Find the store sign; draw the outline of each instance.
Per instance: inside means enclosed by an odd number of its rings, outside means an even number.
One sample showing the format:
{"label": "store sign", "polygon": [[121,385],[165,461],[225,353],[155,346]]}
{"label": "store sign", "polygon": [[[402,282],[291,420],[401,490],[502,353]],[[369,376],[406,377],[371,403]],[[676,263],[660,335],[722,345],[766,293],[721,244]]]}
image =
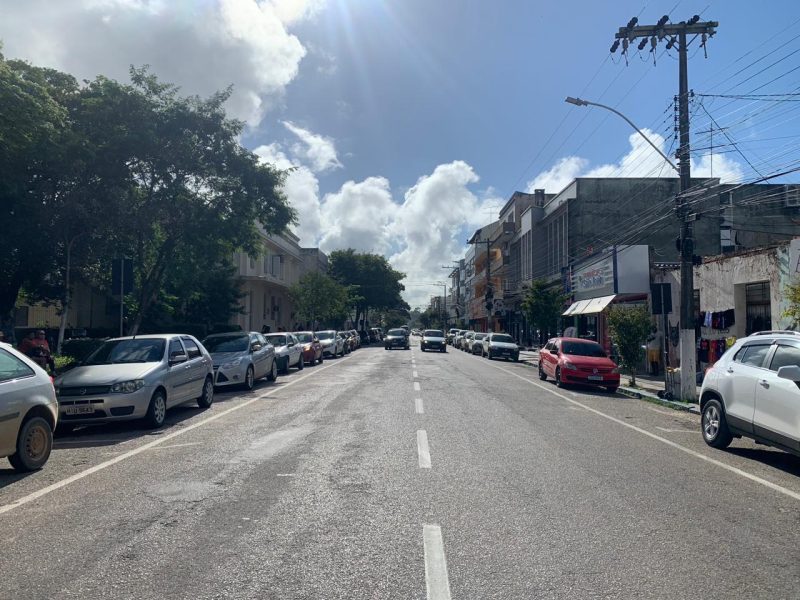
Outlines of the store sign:
{"label": "store sign", "polygon": [[614,282],[613,257],[609,256],[600,260],[584,266],[579,266],[574,269],[572,279],[572,290],[576,300],[614,294]]}

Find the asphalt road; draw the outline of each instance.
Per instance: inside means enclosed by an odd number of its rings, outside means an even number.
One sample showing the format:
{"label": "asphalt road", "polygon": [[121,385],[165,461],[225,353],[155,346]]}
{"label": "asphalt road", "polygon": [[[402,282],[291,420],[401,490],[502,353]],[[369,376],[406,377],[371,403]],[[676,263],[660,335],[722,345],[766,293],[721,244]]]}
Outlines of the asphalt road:
{"label": "asphalt road", "polygon": [[539,381],[535,369],[521,364],[490,361],[458,352],[422,353],[414,346],[410,352],[363,348],[349,356],[282,377],[275,385],[261,382],[252,393],[220,392],[209,411],[189,406],[170,411],[166,427],[154,432],[126,425],[86,428],[60,439],[45,470],[22,478],[0,463],[0,598],[461,598],[795,598],[800,596],[800,459],[738,439],[725,453],[703,444],[697,416],[591,390],[561,390]]}

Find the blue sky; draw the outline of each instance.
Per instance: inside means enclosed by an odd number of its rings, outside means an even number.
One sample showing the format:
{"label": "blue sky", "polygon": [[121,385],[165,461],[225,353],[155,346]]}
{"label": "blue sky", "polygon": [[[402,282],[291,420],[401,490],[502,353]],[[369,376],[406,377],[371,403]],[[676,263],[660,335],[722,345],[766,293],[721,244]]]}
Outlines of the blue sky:
{"label": "blue sky", "polygon": [[[488,219],[513,191],[542,186],[554,193],[573,176],[655,176],[662,172],[660,159],[637,140],[623,121],[601,110],[569,106],[562,101],[567,94],[614,105],[669,149],[672,132],[672,98],[677,91],[678,71],[675,53],[639,56],[631,53],[628,67],[620,55],[608,54],[614,33],[633,16],[648,24],[667,13],[674,22],[696,15],[720,22],[718,33],[708,44],[708,60],[696,41],[690,50],[690,87],[699,93],[746,93],[775,78],[757,93],[800,92],[800,47],[800,2],[783,0],[759,3],[742,0],[593,1],[315,0],[66,0],[60,2],[0,0],[0,34],[6,55],[60,68],[85,78],[101,73],[124,80],[128,64],[148,64],[165,79],[179,83],[186,92],[207,94],[232,82],[236,91],[228,109],[250,125],[242,141],[269,162],[295,169],[286,192],[301,216],[297,231],[305,244],[331,249],[347,246],[383,253],[415,283],[442,280],[441,265],[462,255],[467,234]],[[744,157],[765,174],[799,159],[794,149],[800,130],[800,103],[707,97],[702,104],[734,140],[745,157],[729,146],[712,160],[696,154],[696,173],[734,180],[752,179],[756,174]],[[708,130],[710,121],[697,100],[693,106],[695,131]],[[436,290],[413,285],[407,298],[416,305]],[[708,147],[708,134],[694,133],[694,148]],[[717,130],[714,144],[728,143]]]}

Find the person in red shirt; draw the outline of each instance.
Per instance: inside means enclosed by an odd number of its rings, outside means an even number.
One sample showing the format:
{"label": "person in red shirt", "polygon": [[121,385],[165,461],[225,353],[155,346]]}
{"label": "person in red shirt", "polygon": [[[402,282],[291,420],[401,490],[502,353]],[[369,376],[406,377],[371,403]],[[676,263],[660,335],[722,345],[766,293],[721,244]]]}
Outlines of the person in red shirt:
{"label": "person in red shirt", "polygon": [[55,365],[44,330],[38,330],[35,336],[30,342],[30,348],[26,354],[39,364],[46,369],[48,365],[52,371]]}

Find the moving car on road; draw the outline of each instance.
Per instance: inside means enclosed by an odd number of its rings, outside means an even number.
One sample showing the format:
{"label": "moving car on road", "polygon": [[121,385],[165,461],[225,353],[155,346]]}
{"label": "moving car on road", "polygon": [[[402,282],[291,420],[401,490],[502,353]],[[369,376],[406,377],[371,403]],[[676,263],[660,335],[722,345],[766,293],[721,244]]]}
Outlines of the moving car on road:
{"label": "moving car on road", "polygon": [[423,333],[421,343],[420,342],[421,351],[432,350],[436,350],[440,352],[446,352],[446,342],[444,334],[442,330],[426,329]]}
{"label": "moving car on road", "polygon": [[789,331],[764,331],[739,340],[707,371],[701,389],[700,400],[702,432],[705,443],[716,448],[726,448],[734,437],[744,437],[800,455],[800,366],[800,333]]}
{"label": "moving car on road", "polygon": [[46,371],[28,357],[14,349],[9,344],[0,343],[0,457],[7,457],[13,468],[20,472],[36,470],[42,468],[49,458],[53,444],[53,432],[58,420],[58,405],[52,381]]}
{"label": "moving car on road", "polygon": [[290,333],[272,333],[265,336],[268,343],[274,346],[278,369],[282,374],[287,374],[292,366],[296,366],[298,370],[304,369],[303,348],[296,337]]}
{"label": "moving car on road", "polygon": [[541,380],[545,380],[549,377],[553,377],[558,387],[570,384],[592,385],[605,387],[610,393],[616,392],[620,381],[619,368],[606,354],[602,347],[597,342],[576,338],[561,337],[551,339],[540,352],[539,361],[539,376]]}
{"label": "moving car on road", "polygon": [[162,426],[169,408],[194,400],[202,408],[209,408],[213,402],[214,384],[213,361],[207,351],[193,336],[177,334],[158,334],[108,339],[75,368],[58,377],[55,382],[56,393],[59,403],[59,429],[66,429],[75,424],[137,419],[143,419],[153,428]]}
{"label": "moving car on road", "polygon": [[308,331],[304,332],[295,332],[294,335],[302,346],[302,354],[304,362],[311,365],[323,363],[323,351],[321,343],[315,333]]}
{"label": "moving car on road", "polygon": [[231,332],[211,335],[202,340],[202,344],[211,355],[215,377],[214,382],[217,387],[241,385],[248,390],[253,389],[256,380],[265,377],[270,381],[276,380],[278,370],[276,362],[275,350],[259,332]]}
{"label": "moving car on road", "polygon": [[510,335],[503,333],[489,333],[480,342],[479,354],[490,359],[497,358],[505,358],[517,362],[519,359],[519,348]]}
{"label": "moving car on road", "polygon": [[317,332],[317,336],[320,341],[323,351],[323,356],[332,356],[330,357],[344,356],[344,343],[336,330],[325,330]]}
{"label": "moving car on road", "polygon": [[406,334],[405,330],[401,328],[396,328],[394,329],[390,329],[384,339],[385,350],[390,350],[394,348],[410,349],[409,339]]}

